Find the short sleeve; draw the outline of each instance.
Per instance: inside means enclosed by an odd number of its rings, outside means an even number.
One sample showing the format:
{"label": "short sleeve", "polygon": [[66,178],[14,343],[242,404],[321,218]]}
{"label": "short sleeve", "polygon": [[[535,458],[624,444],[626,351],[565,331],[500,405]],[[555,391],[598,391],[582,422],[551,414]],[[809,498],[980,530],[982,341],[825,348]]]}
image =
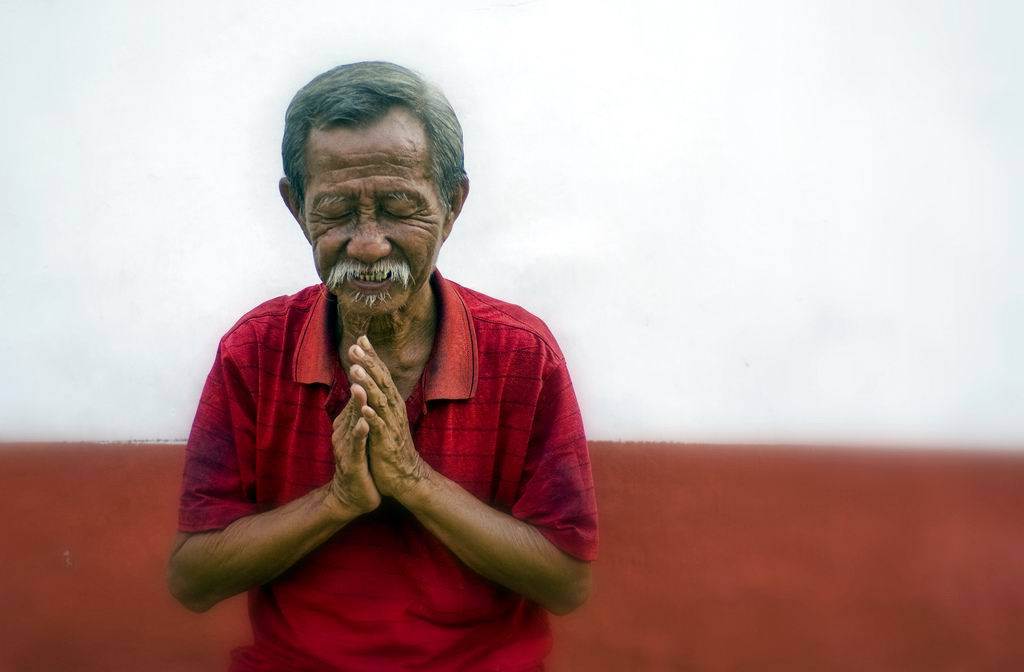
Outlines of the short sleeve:
{"label": "short sleeve", "polygon": [[187,444],[179,511],[179,531],[194,532],[222,529],[239,518],[258,512],[251,486],[252,478],[245,475],[244,465],[248,464],[254,448],[255,422],[255,404],[253,395],[243,377],[237,354],[228,347],[226,337],[220,343],[215,361],[206,381]]}
{"label": "short sleeve", "polygon": [[580,560],[591,561],[596,558],[598,541],[596,503],[588,449],[581,415],[564,359],[559,358],[543,379],[523,470],[523,476],[512,511],[512,515],[533,525],[555,546]]}

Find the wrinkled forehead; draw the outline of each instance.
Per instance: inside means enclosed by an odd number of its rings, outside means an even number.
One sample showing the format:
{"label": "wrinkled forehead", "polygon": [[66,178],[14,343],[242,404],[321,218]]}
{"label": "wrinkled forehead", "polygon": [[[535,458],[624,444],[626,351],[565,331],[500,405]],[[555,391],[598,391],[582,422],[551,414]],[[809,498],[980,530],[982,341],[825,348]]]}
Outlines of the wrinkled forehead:
{"label": "wrinkled forehead", "polygon": [[425,151],[422,145],[396,142],[366,144],[361,141],[349,142],[350,138],[344,138],[339,143],[337,136],[329,138],[330,130],[321,137],[311,137],[307,159],[307,195],[325,192],[360,194],[376,191],[412,191],[435,190]]}
{"label": "wrinkled forehead", "polygon": [[425,179],[429,177],[425,161],[415,156],[405,156],[379,152],[349,153],[341,155],[312,155],[307,163],[310,186],[318,181],[336,181],[342,179],[353,179],[377,177],[410,180]]}
{"label": "wrinkled forehead", "polygon": [[415,115],[401,107],[393,107],[382,117],[372,122],[356,125],[324,126],[311,129],[306,145],[306,165],[310,171],[323,167],[325,163],[333,165],[357,165],[377,161],[413,167],[418,163],[426,161],[428,154],[428,141],[423,123]]}
{"label": "wrinkled forehead", "polygon": [[312,163],[305,196],[315,204],[328,195],[338,198],[361,200],[378,199],[388,194],[405,194],[409,199],[422,200],[430,193],[436,193],[436,186],[430,178],[424,162],[413,158],[384,153],[368,153],[364,154],[352,154]]}

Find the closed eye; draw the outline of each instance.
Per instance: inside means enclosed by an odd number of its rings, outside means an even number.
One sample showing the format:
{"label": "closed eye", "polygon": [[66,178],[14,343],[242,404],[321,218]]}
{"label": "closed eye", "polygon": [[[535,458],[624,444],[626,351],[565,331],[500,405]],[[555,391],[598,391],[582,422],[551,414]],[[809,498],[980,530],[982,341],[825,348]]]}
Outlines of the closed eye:
{"label": "closed eye", "polygon": [[348,212],[336,213],[318,213],[318,220],[329,223],[343,222],[350,219],[354,216],[354,211],[346,211]]}
{"label": "closed eye", "polygon": [[356,212],[353,208],[328,207],[321,210],[316,210],[310,213],[309,220],[311,224],[316,224],[322,227],[327,227],[342,226],[348,224],[355,218]]}
{"label": "closed eye", "polygon": [[380,201],[380,205],[381,211],[389,215],[400,218],[409,217],[415,214],[420,210],[422,206],[418,199],[414,199],[408,194],[404,192],[396,192],[383,195]]}
{"label": "closed eye", "polygon": [[310,211],[310,217],[327,222],[333,222],[342,221],[352,217],[355,212],[355,204],[349,196],[334,194],[325,194],[317,197]]}

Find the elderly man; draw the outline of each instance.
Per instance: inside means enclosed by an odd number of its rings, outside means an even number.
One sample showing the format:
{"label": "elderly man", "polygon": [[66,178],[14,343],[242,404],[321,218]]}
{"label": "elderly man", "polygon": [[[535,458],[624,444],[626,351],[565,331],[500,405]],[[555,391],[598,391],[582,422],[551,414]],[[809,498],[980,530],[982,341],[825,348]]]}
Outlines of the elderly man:
{"label": "elderly man", "polygon": [[269,301],[244,315],[221,340],[189,437],[176,540],[169,564],[170,591],[188,608],[198,612],[247,589],[255,643],[232,653],[232,670],[487,670],[540,670],[551,643],[545,610],[565,614],[586,600],[597,540],[595,503],[584,431],[563,356],[545,324],[523,309],[472,291],[442,277],[434,263],[468,195],[460,125],[444,95],[407,69],[389,63],[359,63],[337,67],[315,78],[297,93],[286,114],[280,193],[310,244],[321,284]]}

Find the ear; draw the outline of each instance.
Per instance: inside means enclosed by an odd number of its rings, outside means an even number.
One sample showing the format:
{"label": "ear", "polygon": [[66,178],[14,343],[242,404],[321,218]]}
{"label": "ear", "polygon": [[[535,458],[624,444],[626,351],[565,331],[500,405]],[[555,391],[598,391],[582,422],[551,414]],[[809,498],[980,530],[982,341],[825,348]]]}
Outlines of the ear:
{"label": "ear", "polygon": [[442,242],[444,242],[450,234],[454,223],[458,217],[468,197],[470,184],[468,177],[464,177],[454,193],[450,207],[448,217],[443,230]]}
{"label": "ear", "polygon": [[311,242],[308,233],[304,224],[303,218],[296,195],[287,177],[282,177],[279,182],[279,192],[286,206],[300,227],[305,238]]}

